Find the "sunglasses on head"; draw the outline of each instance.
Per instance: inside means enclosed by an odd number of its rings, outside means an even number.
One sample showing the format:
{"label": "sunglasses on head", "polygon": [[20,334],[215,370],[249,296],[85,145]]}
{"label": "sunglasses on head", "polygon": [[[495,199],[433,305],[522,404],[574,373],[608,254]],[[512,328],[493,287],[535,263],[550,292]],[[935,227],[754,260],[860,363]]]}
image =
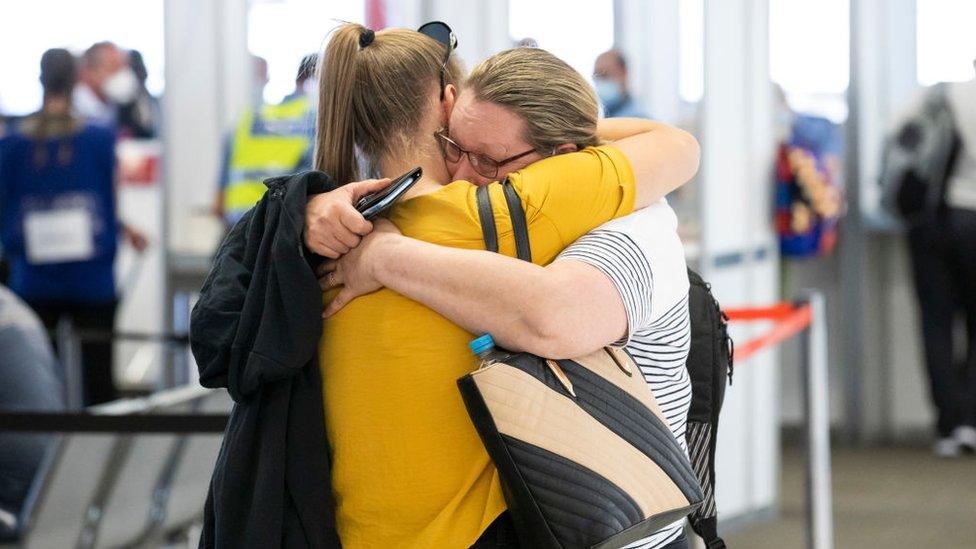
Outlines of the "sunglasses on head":
{"label": "sunglasses on head", "polygon": [[446,23],[439,21],[434,21],[423,24],[416,31],[433,39],[444,46],[446,51],[439,75],[440,79],[440,99],[444,100],[445,78],[446,66],[449,60],[450,56],[457,47],[458,43],[457,37],[453,31]]}

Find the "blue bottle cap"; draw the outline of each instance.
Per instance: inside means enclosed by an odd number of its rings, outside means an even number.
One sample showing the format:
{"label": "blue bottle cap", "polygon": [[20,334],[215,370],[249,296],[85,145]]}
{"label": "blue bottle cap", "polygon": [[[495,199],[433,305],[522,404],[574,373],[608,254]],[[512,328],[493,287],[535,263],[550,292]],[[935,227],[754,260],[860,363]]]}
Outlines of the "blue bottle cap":
{"label": "blue bottle cap", "polygon": [[469,346],[473,353],[477,355],[494,347],[495,343],[491,335],[486,333],[469,342]]}

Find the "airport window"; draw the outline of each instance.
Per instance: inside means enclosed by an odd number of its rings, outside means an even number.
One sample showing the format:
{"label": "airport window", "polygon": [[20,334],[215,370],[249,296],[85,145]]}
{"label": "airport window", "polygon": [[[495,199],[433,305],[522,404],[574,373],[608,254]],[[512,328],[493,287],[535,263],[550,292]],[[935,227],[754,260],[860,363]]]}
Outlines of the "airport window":
{"label": "airport window", "polygon": [[564,60],[587,78],[591,76],[596,58],[599,54],[612,48],[614,43],[614,27],[613,4],[612,0],[594,0],[580,4],[574,9],[568,9],[566,0],[536,0],[532,2],[509,0],[509,33],[514,43],[531,38],[538,46],[551,52]]}
{"label": "airport window", "polygon": [[343,22],[364,23],[364,0],[348,0],[341,2],[324,2],[317,0],[254,0],[251,4],[248,21],[248,45],[250,52],[263,58],[268,62],[269,80],[264,93],[264,99],[269,102],[277,103],[294,90],[296,72],[303,57],[308,54],[321,52],[329,32]]}
{"label": "airport window", "polygon": [[920,0],[916,2],[917,18],[916,45],[917,51],[917,78],[919,83],[926,86],[945,81],[965,81],[973,78],[973,63],[976,58],[976,35],[973,31],[973,24],[976,19],[976,3],[971,0]]}
{"label": "airport window", "polygon": [[818,2],[796,2],[792,0],[769,0],[770,79],[781,86],[794,111],[823,116],[837,122],[843,122],[847,116],[846,91],[849,79],[849,0],[822,0]]}
{"label": "airport window", "polygon": [[0,16],[0,49],[3,53],[3,77],[0,81],[0,115],[23,115],[39,110],[41,103],[41,87],[38,80],[40,59],[44,51],[51,48],[63,47],[79,55],[95,42],[109,40],[126,49],[135,49],[142,53],[148,72],[147,87],[151,93],[158,95],[163,89],[164,61],[163,0],[143,0],[136,2],[125,0],[88,0],[81,2],[70,0],[34,0],[27,2],[16,2],[16,7],[4,6],[4,16]]}

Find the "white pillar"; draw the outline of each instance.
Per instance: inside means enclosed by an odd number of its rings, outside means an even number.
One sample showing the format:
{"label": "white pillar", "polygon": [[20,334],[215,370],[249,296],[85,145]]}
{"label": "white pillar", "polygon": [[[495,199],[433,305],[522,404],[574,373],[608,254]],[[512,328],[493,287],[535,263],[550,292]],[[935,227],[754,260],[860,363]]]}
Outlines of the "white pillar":
{"label": "white pillar", "polygon": [[680,0],[614,0],[614,14],[615,46],[627,56],[631,93],[644,104],[653,118],[673,123],[678,121],[680,104],[679,96]]}
{"label": "white pillar", "polygon": [[842,268],[841,285],[845,323],[844,360],[847,431],[851,438],[863,441],[881,439],[897,434],[900,426],[928,430],[931,419],[922,367],[918,363],[921,343],[917,328],[910,320],[916,315],[907,260],[900,252],[900,235],[892,232],[878,208],[879,188],[877,183],[884,137],[894,123],[894,119],[918,88],[916,73],[916,4],[914,0],[852,0],[850,124],[853,129],[848,135],[848,186],[849,212],[841,233]]}
{"label": "white pillar", "polygon": [[857,80],[856,114],[859,118],[859,128],[861,195],[862,213],[874,215],[879,193],[876,183],[879,172],[883,137],[893,117],[918,88],[916,73],[916,19],[915,0],[851,0],[851,9],[856,10],[857,28],[851,37],[856,55],[851,61]]}
{"label": "white pillar", "polygon": [[199,249],[190,216],[199,215],[213,204],[220,161],[223,136],[247,100],[251,77],[247,51],[247,0],[216,0],[208,3],[189,0],[167,0],[165,4],[165,92],[163,98],[164,177],[166,182],[168,209],[168,243],[171,250]]}
{"label": "white pillar", "polygon": [[[778,251],[771,230],[771,192],[774,137],[773,133],[772,90],[768,75],[768,0],[724,0],[704,2],[704,91],[700,137],[703,148],[701,172],[702,273],[713,285],[716,296],[725,307],[770,303],[778,299]],[[734,385],[727,390],[719,434],[717,468],[717,499],[722,520],[771,511],[778,497],[779,453],[778,424],[778,375],[775,352],[762,352],[736,368]],[[755,333],[753,328],[734,326],[733,335],[740,343]]]}

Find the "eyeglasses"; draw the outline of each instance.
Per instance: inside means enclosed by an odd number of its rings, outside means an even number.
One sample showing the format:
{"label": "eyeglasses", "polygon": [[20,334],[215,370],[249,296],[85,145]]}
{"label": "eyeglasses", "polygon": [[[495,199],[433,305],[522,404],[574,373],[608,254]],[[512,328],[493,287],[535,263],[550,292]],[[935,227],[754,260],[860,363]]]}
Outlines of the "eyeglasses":
{"label": "eyeglasses", "polygon": [[442,154],[446,161],[453,163],[459,162],[462,155],[467,155],[472,168],[481,175],[487,178],[492,179],[496,178],[500,167],[505,165],[513,161],[524,157],[536,151],[532,149],[526,151],[501,160],[497,161],[485,155],[469,151],[462,148],[455,142],[448,137],[445,131],[441,130],[434,134],[438,139],[438,143]]}
{"label": "eyeglasses", "polygon": [[445,80],[446,66],[453,51],[457,48],[458,42],[456,35],[446,23],[439,21],[432,21],[425,24],[418,28],[418,32],[433,39],[446,47],[446,51],[440,71],[440,100],[444,99]]}

